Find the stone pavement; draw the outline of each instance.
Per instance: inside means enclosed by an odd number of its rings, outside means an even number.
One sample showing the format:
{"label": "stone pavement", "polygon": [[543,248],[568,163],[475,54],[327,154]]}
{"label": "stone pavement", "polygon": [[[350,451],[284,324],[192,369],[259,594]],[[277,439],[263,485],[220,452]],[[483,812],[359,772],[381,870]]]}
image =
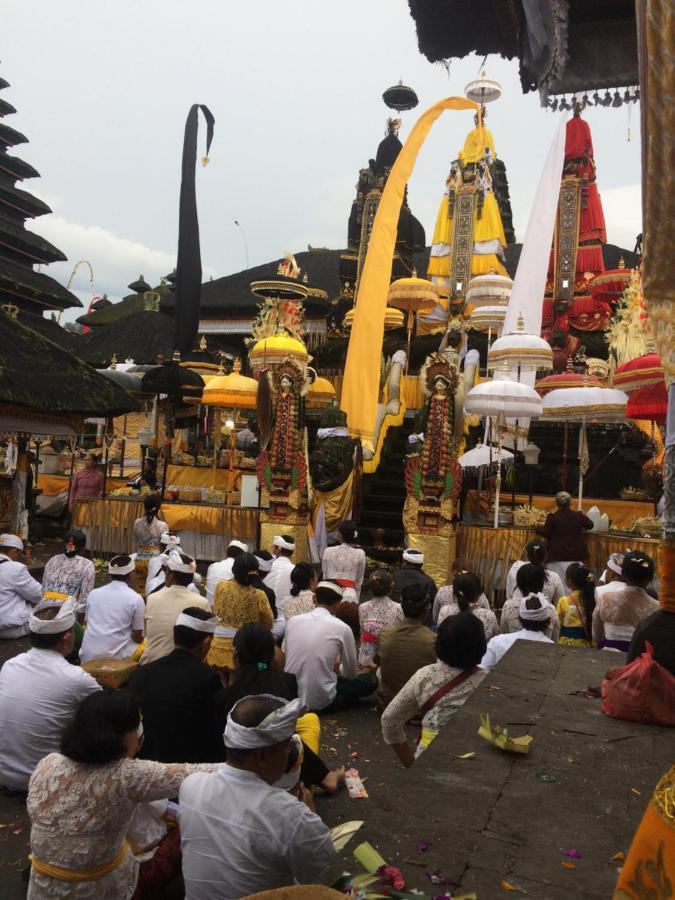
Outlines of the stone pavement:
{"label": "stone pavement", "polygon": [[[318,810],[330,826],[353,819],[365,819],[365,824],[342,853],[341,871],[360,872],[351,852],[359,842],[368,840],[390,864],[401,868],[408,886],[437,896],[452,888],[432,885],[427,875],[437,869],[459,885],[455,892],[476,891],[479,900],[519,895],[500,886],[504,880],[536,900],[607,900],[611,897],[619,864],[611,858],[628,847],[657,779],[673,763],[673,730],[613,720],[601,714],[600,701],[575,693],[600,684],[608,665],[620,663],[624,657],[601,651],[518,642],[412,768],[405,771],[381,739],[377,711],[357,709],[326,720],[321,750],[329,766],[358,754],[354,762],[370,795],[368,800],[349,800],[346,794],[318,799]],[[499,751],[477,735],[480,713],[486,713],[514,736],[530,733],[534,738],[528,756]],[[566,859],[567,849],[576,849],[582,858]],[[419,841],[430,845],[424,854],[415,852]],[[472,759],[458,759],[465,753],[476,753]]]}

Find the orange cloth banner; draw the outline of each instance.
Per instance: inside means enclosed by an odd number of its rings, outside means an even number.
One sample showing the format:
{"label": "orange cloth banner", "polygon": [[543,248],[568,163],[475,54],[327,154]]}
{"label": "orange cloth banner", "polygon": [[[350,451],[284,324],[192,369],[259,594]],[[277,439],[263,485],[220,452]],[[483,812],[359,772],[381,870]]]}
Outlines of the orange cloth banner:
{"label": "orange cloth banner", "polygon": [[439,102],[422,114],[415,124],[396,160],[387,180],[375,217],[360,284],[348,350],[340,406],[347,415],[350,434],[372,444],[380,389],[381,350],[384,332],[384,320],[399,218],[406,185],[411,175],[419,152],[432,126],[444,110],[479,110],[477,104],[465,98],[451,97]]}

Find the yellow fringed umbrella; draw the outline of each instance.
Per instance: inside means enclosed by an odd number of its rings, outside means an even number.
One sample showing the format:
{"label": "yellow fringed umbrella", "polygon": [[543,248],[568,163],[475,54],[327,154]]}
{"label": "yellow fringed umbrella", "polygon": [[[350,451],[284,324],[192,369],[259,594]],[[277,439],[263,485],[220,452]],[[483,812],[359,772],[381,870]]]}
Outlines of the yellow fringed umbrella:
{"label": "yellow fringed umbrella", "polygon": [[418,278],[414,270],[412,277],[396,279],[390,286],[388,294],[388,305],[407,312],[407,351],[406,372],[409,364],[411,340],[415,313],[428,313],[434,309],[438,301],[438,293],[435,285],[427,279]]}
{"label": "yellow fringed umbrella", "polygon": [[[384,326],[385,330],[390,330],[403,326],[405,321],[403,313],[398,309],[388,306],[385,310]],[[346,327],[351,329],[355,314],[355,306],[345,314],[343,322]]]}
{"label": "yellow fringed umbrella", "polygon": [[235,409],[255,409],[257,396],[258,384],[255,379],[244,376],[240,374],[241,364],[240,359],[235,359],[232,373],[226,375],[222,374],[210,378],[203,390],[201,402],[206,405],[213,407],[219,407]]}

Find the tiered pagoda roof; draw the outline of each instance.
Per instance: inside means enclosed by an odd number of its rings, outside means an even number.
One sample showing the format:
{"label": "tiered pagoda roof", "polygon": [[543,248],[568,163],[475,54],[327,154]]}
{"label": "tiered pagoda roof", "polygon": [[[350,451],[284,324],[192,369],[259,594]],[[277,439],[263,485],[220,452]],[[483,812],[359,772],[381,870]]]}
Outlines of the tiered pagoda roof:
{"label": "tiered pagoda roof", "polygon": [[[33,266],[66,260],[66,256],[48,241],[24,226],[26,221],[52,212],[47,204],[19,186],[26,179],[38,177],[39,173],[29,164],[7,152],[9,148],[29,142],[25,136],[5,123],[4,118],[15,113],[15,107],[4,98],[0,98],[0,305],[18,306],[21,316],[41,317],[45,310],[61,310],[82,305],[79,299],[48,275],[34,270]],[[0,91],[10,86],[5,79],[0,78]]]}

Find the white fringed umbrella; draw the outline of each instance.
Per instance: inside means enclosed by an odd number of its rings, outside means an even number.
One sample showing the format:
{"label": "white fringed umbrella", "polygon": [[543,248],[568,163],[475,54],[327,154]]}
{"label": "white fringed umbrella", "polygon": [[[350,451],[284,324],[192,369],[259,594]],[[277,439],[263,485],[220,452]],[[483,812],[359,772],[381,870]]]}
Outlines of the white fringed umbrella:
{"label": "white fringed umbrella", "polygon": [[513,453],[506,449],[498,446],[496,447],[485,444],[478,444],[476,447],[460,456],[457,461],[463,469],[476,471],[490,469],[497,466],[500,463],[506,466],[511,465],[513,458]]}
{"label": "white fringed umbrella", "polygon": [[519,375],[521,371],[551,370],[553,366],[552,348],[547,341],[536,335],[525,333],[523,317],[519,315],[516,331],[500,337],[492,345],[488,352],[488,368],[493,370],[505,365],[509,368],[517,368]]}
{"label": "white fringed umbrella", "polygon": [[499,507],[501,483],[501,432],[507,418],[524,419],[539,418],[542,408],[542,401],[534,387],[504,378],[499,380],[493,379],[479,384],[467,393],[465,400],[465,411],[470,414],[497,418],[498,445],[497,472],[495,500],[494,527],[498,528]]}
{"label": "white fringed umbrella", "polygon": [[[550,391],[543,399],[542,420],[556,422],[580,422],[581,426],[579,440],[579,473],[578,510],[582,509],[583,480],[589,464],[586,428],[587,421],[606,422],[620,422],[625,419],[628,396],[621,390],[584,385],[583,387],[561,388]],[[567,439],[565,439],[564,450],[565,458],[567,450]]]}

